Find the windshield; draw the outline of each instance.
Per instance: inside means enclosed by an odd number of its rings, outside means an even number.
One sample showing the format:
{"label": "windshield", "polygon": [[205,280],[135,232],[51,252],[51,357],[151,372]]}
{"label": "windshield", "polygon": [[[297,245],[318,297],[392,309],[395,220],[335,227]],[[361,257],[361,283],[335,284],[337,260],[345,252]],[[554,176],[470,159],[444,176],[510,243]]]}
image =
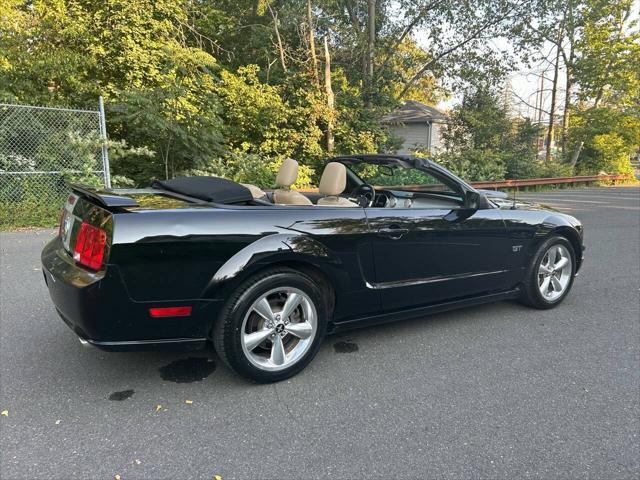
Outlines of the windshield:
{"label": "windshield", "polygon": [[440,178],[437,174],[414,168],[405,168],[400,166],[380,165],[362,163],[349,165],[349,168],[361,179],[365,182],[377,188],[396,190],[401,190],[427,192],[432,192],[459,195],[461,191],[460,187],[450,180],[445,177]]}

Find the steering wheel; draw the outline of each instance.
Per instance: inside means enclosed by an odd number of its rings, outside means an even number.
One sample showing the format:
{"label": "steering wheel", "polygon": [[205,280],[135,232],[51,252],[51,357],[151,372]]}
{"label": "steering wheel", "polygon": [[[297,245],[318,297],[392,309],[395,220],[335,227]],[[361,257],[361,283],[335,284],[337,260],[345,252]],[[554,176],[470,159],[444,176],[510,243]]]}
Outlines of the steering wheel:
{"label": "steering wheel", "polygon": [[[375,190],[373,186],[367,183],[363,183],[358,186],[351,192],[350,197],[357,198],[359,199],[359,203],[363,206],[371,206],[375,197]],[[362,205],[365,202],[360,202],[361,197],[366,200],[366,204]]]}

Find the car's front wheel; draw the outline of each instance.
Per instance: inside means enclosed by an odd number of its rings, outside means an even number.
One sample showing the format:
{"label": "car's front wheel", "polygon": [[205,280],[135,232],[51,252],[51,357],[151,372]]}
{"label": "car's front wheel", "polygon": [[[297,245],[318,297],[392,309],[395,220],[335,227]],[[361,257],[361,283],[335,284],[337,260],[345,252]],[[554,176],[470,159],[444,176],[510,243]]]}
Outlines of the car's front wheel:
{"label": "car's front wheel", "polygon": [[326,303],[321,290],[309,276],[287,268],[277,268],[266,271],[251,278],[238,287],[227,303],[212,332],[214,345],[221,358],[237,373],[259,382],[272,382],[282,380],[298,373],[312,360],[318,350],[326,329],[327,314]]}
{"label": "car's front wheel", "polygon": [[576,263],[574,250],[571,244],[565,237],[553,236],[541,244],[533,258],[526,275],[521,299],[524,303],[536,308],[545,309],[556,307],[565,298],[572,286],[576,270]]}

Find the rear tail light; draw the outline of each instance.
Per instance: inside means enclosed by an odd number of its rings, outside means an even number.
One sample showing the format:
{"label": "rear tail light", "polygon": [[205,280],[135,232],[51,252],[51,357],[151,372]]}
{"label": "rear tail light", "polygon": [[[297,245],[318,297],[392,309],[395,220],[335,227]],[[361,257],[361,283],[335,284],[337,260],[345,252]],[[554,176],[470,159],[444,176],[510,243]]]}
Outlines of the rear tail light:
{"label": "rear tail light", "polygon": [[99,228],[82,221],[76,240],[73,257],[75,261],[93,270],[99,270],[102,266],[107,237],[106,232]]}

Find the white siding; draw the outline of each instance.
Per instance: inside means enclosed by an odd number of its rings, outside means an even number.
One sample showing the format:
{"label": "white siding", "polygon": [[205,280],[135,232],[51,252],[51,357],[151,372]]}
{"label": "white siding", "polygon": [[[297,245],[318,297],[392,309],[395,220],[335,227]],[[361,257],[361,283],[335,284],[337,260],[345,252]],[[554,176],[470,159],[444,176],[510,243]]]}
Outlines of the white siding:
{"label": "white siding", "polygon": [[427,123],[409,123],[411,124],[395,125],[388,126],[393,135],[402,138],[404,141],[402,146],[397,152],[403,154],[408,154],[417,147],[428,149],[431,145],[430,130],[430,125]]}
{"label": "white siding", "polygon": [[431,149],[432,153],[437,153],[442,148],[441,129],[445,126],[441,123],[433,122],[431,130]]}

